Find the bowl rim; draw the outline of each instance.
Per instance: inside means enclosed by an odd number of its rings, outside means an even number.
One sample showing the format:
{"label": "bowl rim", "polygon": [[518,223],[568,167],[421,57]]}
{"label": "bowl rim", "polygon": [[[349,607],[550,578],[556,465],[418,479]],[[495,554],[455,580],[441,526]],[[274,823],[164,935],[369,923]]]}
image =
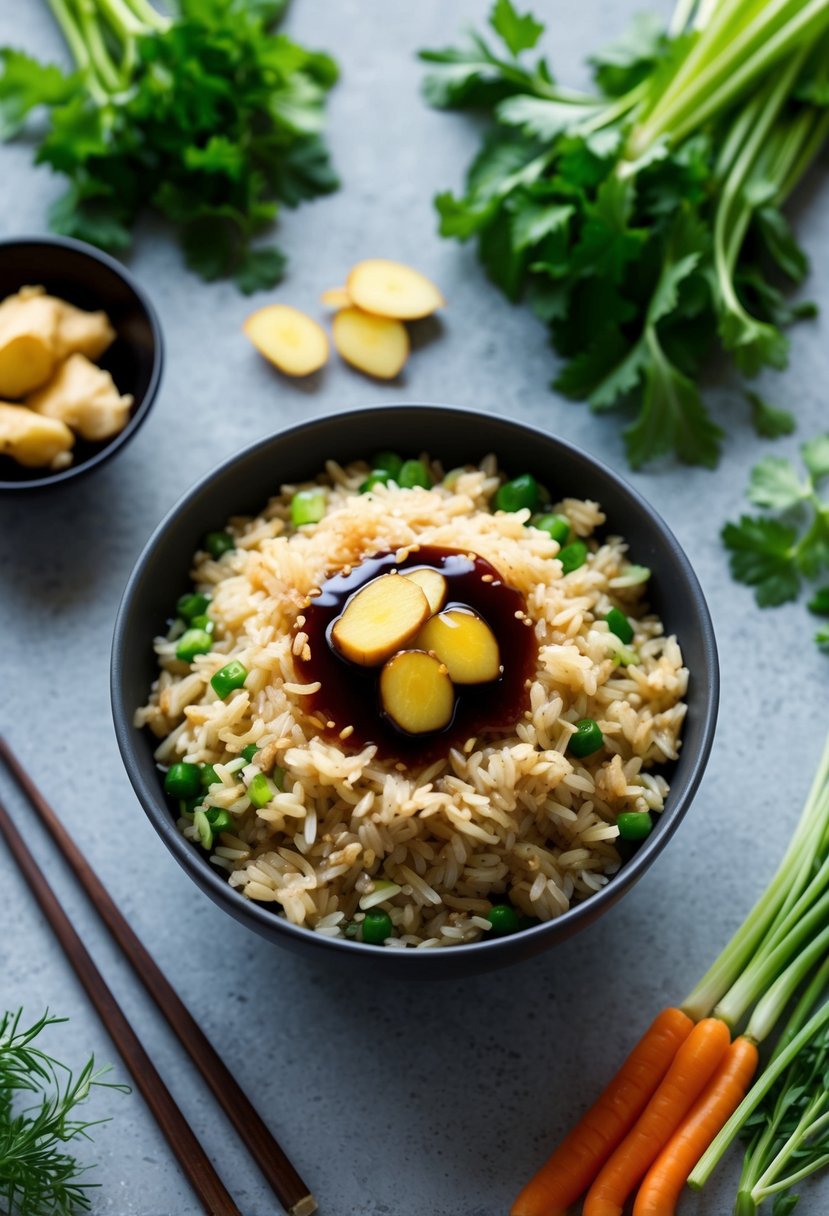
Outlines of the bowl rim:
{"label": "bowl rim", "polygon": [[[531,424],[499,414],[439,403],[388,403],[331,412],[282,428],[252,443],[221,462],[186,490],[152,531],[129,576],[117,611],[112,640],[110,676],[111,705],[117,743],[130,781],[146,815],[178,863],[210,897],[232,915],[272,940],[275,934],[286,933],[286,942],[319,947],[341,957],[418,958],[449,954],[458,960],[460,974],[464,959],[475,959],[481,970],[497,965],[515,941],[557,936],[565,925],[572,933],[585,926],[633,885],[674,835],[693,800],[703,776],[714,740],[720,692],[719,664],[714,629],[706,599],[690,561],[669,526],[636,488],[602,461],[575,444]],[[553,920],[527,928],[520,934],[460,944],[440,950],[395,949],[324,935],[291,922],[255,901],[246,899],[178,832],[158,782],[154,789],[143,779],[136,744],[142,732],[132,724],[135,708],[125,705],[122,695],[122,655],[130,637],[128,626],[133,600],[142,583],[159,542],[178,517],[217,477],[291,435],[340,418],[362,416],[367,422],[379,411],[404,411],[457,414],[470,422],[483,421],[523,432],[528,440],[538,439],[556,444],[564,453],[585,460],[612,481],[643,510],[650,524],[680,567],[689,590],[702,643],[703,669],[694,674],[704,689],[704,704],[700,717],[700,745],[691,760],[683,788],[660,815],[660,829],[649,836],[602,889]],[[426,970],[431,963],[403,965]]]}
{"label": "bowl rim", "polygon": [[125,427],[96,453],[81,463],[40,476],[21,481],[0,478],[0,492],[40,490],[70,481],[91,471],[110,458],[132,438],[147,416],[157,395],[164,363],[163,335],[158,314],[148,295],[122,263],[104,251],[83,241],[55,234],[25,234],[20,236],[0,238],[0,250],[15,246],[38,245],[64,248],[98,262],[119,277],[136,298],[148,319],[153,341],[153,362],[147,389]]}

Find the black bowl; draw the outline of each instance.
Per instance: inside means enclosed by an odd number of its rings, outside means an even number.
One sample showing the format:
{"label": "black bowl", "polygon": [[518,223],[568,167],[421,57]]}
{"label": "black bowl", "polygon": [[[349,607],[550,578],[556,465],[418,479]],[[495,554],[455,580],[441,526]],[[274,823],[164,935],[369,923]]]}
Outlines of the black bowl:
{"label": "black bowl", "polygon": [[[111,693],[117,738],[126,769],[146,813],[170,851],[202,890],[240,921],[275,942],[333,961],[363,962],[386,974],[419,979],[470,974],[531,957],[598,919],[641,876],[669,841],[689,806],[704,771],[715,731],[719,681],[715,642],[709,613],[693,568],[664,522],[636,491],[605,466],[558,438],[511,420],[438,405],[404,405],[367,409],[309,421],[258,443],[229,460],[191,489],[165,518],[148,541],[125,590],[115,626],[111,673]],[[682,751],[672,771],[670,796],[653,832],[602,890],[555,920],[507,937],[434,950],[397,950],[326,937],[293,925],[266,907],[243,898],[177,830],[153,758],[152,738],[132,725],[134,710],[145,702],[157,669],[151,638],[164,631],[172,597],[187,589],[192,555],[205,531],[220,528],[231,514],[256,514],[282,484],[313,477],[330,457],[344,463],[381,448],[417,453],[425,449],[451,467],[476,460],[493,451],[508,474],[530,471],[558,496],[586,497],[600,501],[613,531],[627,538],[634,561],[651,567],[650,600],[668,630],[678,636],[691,675]]]}
{"label": "black bowl", "polygon": [[111,374],[120,394],[132,394],[134,401],[127,426],[113,438],[95,443],[78,438],[73,449],[73,464],[57,471],[24,468],[7,456],[0,456],[0,491],[41,489],[72,480],[100,466],[129,441],[148,414],[160,383],[163,357],[162,332],[153,306],[123,266],[95,247],[67,238],[47,236],[0,240],[0,301],[26,285],[43,285],[49,293],[86,310],[102,309],[108,314],[117,337],[98,363]]}

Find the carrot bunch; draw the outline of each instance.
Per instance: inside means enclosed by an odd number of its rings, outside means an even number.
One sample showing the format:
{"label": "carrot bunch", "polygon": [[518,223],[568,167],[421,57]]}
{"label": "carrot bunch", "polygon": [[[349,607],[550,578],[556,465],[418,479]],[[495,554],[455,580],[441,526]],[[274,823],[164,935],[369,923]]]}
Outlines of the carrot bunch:
{"label": "carrot bunch", "polygon": [[[509,1216],[565,1216],[566,1210],[584,1195],[582,1216],[621,1216],[627,1199],[636,1192],[632,1216],[673,1216],[684,1185],[702,1186],[733,1139],[747,1129],[756,1133],[740,1185],[741,1211],[752,1212],[770,1195],[779,1193],[829,1162],[823,1131],[829,1124],[829,1093],[823,1089],[824,1066],[813,1061],[829,1060],[829,740],[791,843],[771,883],[723,952],[680,1007],[662,1010],[608,1086],[514,1201]],[[759,1080],[751,1085],[759,1062],[759,1048],[800,992],[800,998]],[[783,1114],[796,1098],[804,1112],[794,1131],[786,1126]],[[747,1015],[745,1030],[731,1038]]]}

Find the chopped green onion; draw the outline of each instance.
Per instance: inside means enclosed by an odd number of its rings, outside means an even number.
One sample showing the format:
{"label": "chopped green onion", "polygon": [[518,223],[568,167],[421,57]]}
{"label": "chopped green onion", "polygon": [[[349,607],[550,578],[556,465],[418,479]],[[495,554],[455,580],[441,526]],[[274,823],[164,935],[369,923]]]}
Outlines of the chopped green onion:
{"label": "chopped green onion", "polygon": [[627,646],[634,638],[634,630],[627,616],[616,607],[612,607],[606,615],[605,620],[610,631],[614,634]]}
{"label": "chopped green onion", "polygon": [[235,821],[233,816],[226,810],[222,808],[212,807],[205,807],[204,812],[212,829],[214,836],[222,832],[227,832],[232,831],[235,827]]}
{"label": "chopped green onion", "polygon": [[443,481],[444,487],[450,491],[454,489],[459,479],[468,470],[464,467],[460,466],[450,470],[445,476]]}
{"label": "chopped green onion", "polygon": [[396,481],[401,488],[412,488],[419,487],[427,489],[432,488],[433,480],[429,471],[424,462],[420,460],[408,460],[403,463]]}
{"label": "chopped green onion", "polygon": [[645,839],[653,829],[653,820],[648,812],[623,812],[617,816],[617,823],[620,839],[633,842]]}
{"label": "chopped green onion", "polygon": [[372,459],[371,465],[373,472],[384,472],[388,474],[391,479],[397,480],[404,463],[400,455],[392,451],[382,451],[375,454]]}
{"label": "chopped green onion", "polygon": [[501,485],[495,495],[494,502],[495,509],[507,512],[516,512],[523,509],[537,510],[541,500],[540,489],[534,477],[530,474],[523,474]]}
{"label": "chopped green onion", "polygon": [[623,645],[616,645],[613,649],[612,653],[617,665],[623,667],[629,667],[640,663],[640,656],[634,649]]}
{"label": "chopped green onion", "polygon": [[318,523],[325,515],[327,499],[325,490],[321,487],[298,491],[292,498],[290,506],[292,523],[297,527],[309,524]]}
{"label": "chopped green onion", "polygon": [[531,520],[531,525],[537,529],[545,532],[561,546],[567,544],[571,531],[571,525],[569,520],[565,515],[551,513],[538,516]]}
{"label": "chopped green onion", "polygon": [[213,785],[222,784],[221,779],[218,775],[213,765],[207,764],[201,769],[200,776],[201,785],[203,790],[209,790]]}
{"label": "chopped green onion", "polygon": [[387,471],[383,470],[374,470],[364,482],[360,485],[359,492],[362,494],[370,492],[379,485],[386,485],[393,479],[391,474]]}
{"label": "chopped green onion", "polygon": [[182,661],[190,663],[196,656],[209,653],[212,648],[212,639],[210,633],[203,629],[195,628],[188,628],[179,640],[176,649],[176,658]]}
{"label": "chopped green onion", "polygon": [[646,567],[638,565],[629,565],[621,575],[615,577],[609,581],[610,588],[619,588],[636,586],[646,582],[651,578],[651,570]]}
{"label": "chopped green onion", "polygon": [[360,898],[359,903],[360,909],[365,911],[378,904],[386,901],[399,893],[402,888],[397,884],[389,880],[375,879],[373,883],[373,890]]}
{"label": "chopped green onion", "polygon": [[200,629],[212,635],[214,628],[214,623],[207,613],[203,613],[193,617],[190,623],[190,627],[194,629]]}
{"label": "chopped green onion", "polygon": [[206,534],[203,540],[203,547],[214,559],[218,560],[225,553],[236,548],[236,542],[232,535],[226,531],[214,531]]}
{"label": "chopped green onion", "polygon": [[252,743],[243,748],[240,754],[248,763],[252,762],[254,759],[258,750],[258,746],[256,743]]}
{"label": "chopped green onion", "polygon": [[214,674],[210,681],[212,688],[222,700],[231,692],[242,687],[248,674],[247,670],[240,661],[234,659],[227,664]]}
{"label": "chopped green onion", "polygon": [[345,924],[343,931],[346,938],[353,940],[358,937],[360,926],[360,922],[356,921],[352,921]]}
{"label": "chopped green onion", "polygon": [[277,790],[264,773],[259,772],[248,785],[247,793],[252,805],[259,810],[268,804],[276,794]]}
{"label": "chopped green onion", "polygon": [[583,758],[599,750],[603,745],[603,734],[596,721],[589,718],[584,718],[575,723],[576,731],[570,738],[567,745],[568,750],[576,757]]}
{"label": "chopped green onion", "polygon": [[368,911],[362,923],[362,941],[369,944],[382,944],[392,933],[392,924],[391,919],[387,913],[382,911]]}
{"label": "chopped green onion", "polygon": [[512,934],[518,931],[520,927],[520,916],[510,904],[495,904],[485,916],[492,928],[489,936],[504,936]]}
{"label": "chopped green onion", "polygon": [[203,848],[208,850],[212,847],[213,841],[213,830],[204,809],[199,809],[194,813],[193,825],[197,830],[199,841]]}
{"label": "chopped green onion", "polygon": [[583,541],[574,541],[561,549],[558,555],[558,559],[561,563],[563,572],[565,576],[581,567],[587,561],[588,547]]}
{"label": "chopped green onion", "polygon": [[201,791],[201,775],[199,766],[185,762],[177,762],[170,767],[165,776],[164,785],[165,792],[175,798],[185,800],[195,797]]}
{"label": "chopped green onion", "polygon": [[210,601],[208,596],[200,593],[190,593],[180,597],[176,605],[176,614],[186,621],[191,622],[193,618],[206,612],[207,607]]}

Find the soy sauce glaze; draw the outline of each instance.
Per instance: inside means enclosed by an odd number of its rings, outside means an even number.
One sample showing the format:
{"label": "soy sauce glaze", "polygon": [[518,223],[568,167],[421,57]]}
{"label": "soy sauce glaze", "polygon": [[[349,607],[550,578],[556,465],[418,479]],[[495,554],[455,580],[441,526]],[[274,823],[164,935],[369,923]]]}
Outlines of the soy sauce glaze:
{"label": "soy sauce glaze", "polygon": [[[528,682],[536,670],[537,646],[533,629],[526,622],[526,603],[522,594],[505,584],[492,564],[474,553],[431,546],[419,546],[399,562],[392,551],[366,559],[346,573],[336,574],[327,580],[302,612],[311,658],[295,660],[298,680],[304,683],[320,682],[320,691],[302,700],[321,722],[320,735],[339,744],[345,751],[358,751],[370,742],[377,745],[379,757],[405,763],[424,763],[446,754],[452,746],[462,747],[468,738],[479,735],[491,736],[511,731],[528,706]],[[454,716],[444,731],[414,737],[399,730],[382,713],[379,696],[380,667],[365,669],[349,662],[336,653],[329,641],[330,631],[352,595],[378,576],[424,565],[438,570],[447,581],[447,600],[442,609],[469,607],[486,621],[498,641],[502,667],[501,678],[486,684],[457,686]]]}

